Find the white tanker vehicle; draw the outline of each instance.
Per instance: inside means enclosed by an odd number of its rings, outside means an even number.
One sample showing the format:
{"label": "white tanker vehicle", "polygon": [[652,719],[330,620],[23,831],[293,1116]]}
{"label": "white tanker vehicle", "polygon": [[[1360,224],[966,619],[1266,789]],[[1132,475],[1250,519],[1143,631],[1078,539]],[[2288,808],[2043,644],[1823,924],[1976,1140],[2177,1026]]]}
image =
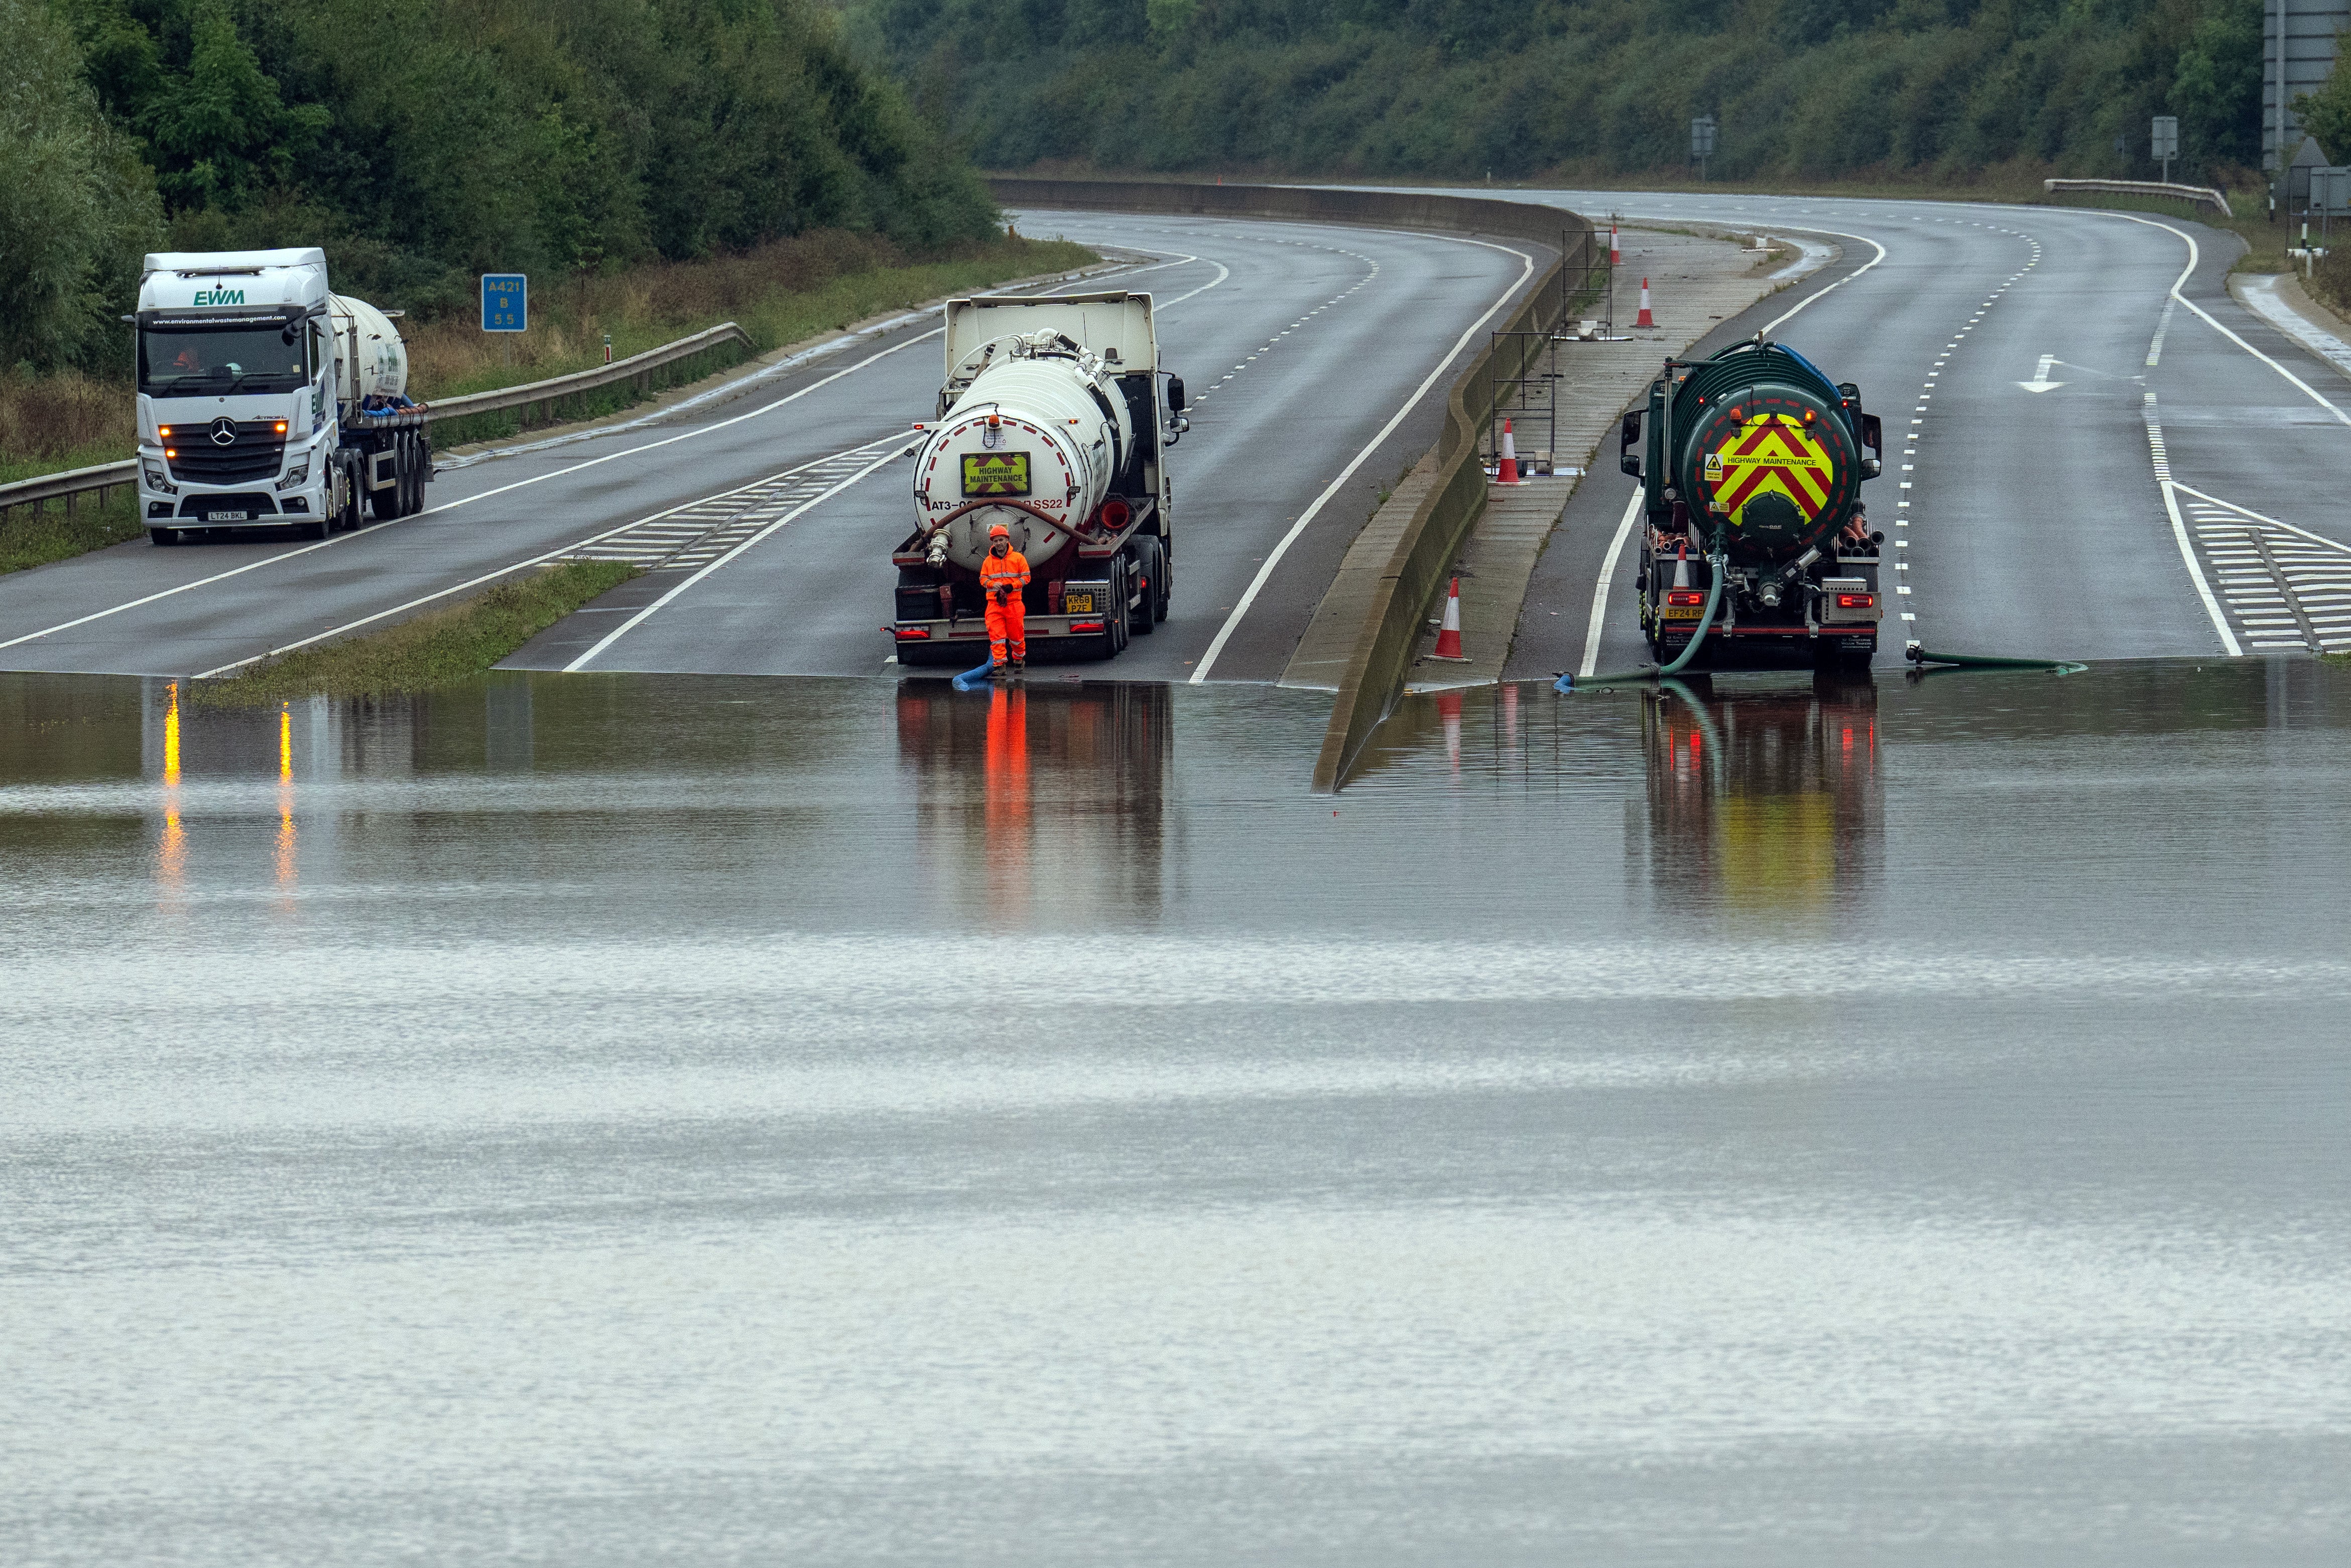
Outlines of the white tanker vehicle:
{"label": "white tanker vehicle", "polygon": [[433,463],[423,413],[406,404],[407,356],[391,313],[329,291],[326,257],[317,247],[243,252],[151,254],[145,257],[136,316],[140,500],[153,543],[173,545],[192,530],[290,526],[311,538],[360,524],[363,503],[381,519],[421,511]]}
{"label": "white tanker vehicle", "polygon": [[973,665],[989,652],[977,576],[992,525],[1005,523],[1032,571],[1024,603],[1030,657],[1051,649],[1107,658],[1165,619],[1172,586],[1172,488],[1164,456],[1186,428],[1183,382],[1160,372],[1150,295],[1121,293],[950,300],[946,318],[946,375],[935,414],[914,452],[915,529],[893,552],[898,573],[893,635],[902,664]]}

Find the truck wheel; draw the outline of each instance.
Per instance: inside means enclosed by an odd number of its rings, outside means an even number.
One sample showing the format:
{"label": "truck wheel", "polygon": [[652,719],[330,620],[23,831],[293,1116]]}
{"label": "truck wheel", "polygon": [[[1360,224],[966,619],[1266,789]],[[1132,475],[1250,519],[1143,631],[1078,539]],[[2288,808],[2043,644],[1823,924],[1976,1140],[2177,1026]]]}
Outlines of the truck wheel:
{"label": "truck wheel", "polygon": [[411,516],[422,511],[424,504],[422,452],[420,444],[412,433],[403,437],[402,451],[402,486],[404,500],[402,515]]}
{"label": "truck wheel", "polygon": [[1156,537],[1144,536],[1136,543],[1137,571],[1142,586],[1142,602],[1136,607],[1129,622],[1130,631],[1136,634],[1150,635],[1165,614],[1160,603],[1161,581],[1165,569],[1164,549]]}

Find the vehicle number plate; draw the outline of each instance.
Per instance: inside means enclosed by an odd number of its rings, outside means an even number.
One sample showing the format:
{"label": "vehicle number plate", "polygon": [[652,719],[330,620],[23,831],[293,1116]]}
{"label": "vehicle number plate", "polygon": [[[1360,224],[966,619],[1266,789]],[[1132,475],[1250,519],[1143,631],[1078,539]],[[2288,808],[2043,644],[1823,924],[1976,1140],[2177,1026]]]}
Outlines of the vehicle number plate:
{"label": "vehicle number plate", "polygon": [[249,512],[246,510],[215,510],[207,514],[207,520],[213,522],[244,522],[249,520]]}
{"label": "vehicle number plate", "polygon": [[1095,608],[1092,592],[1065,594],[1063,603],[1064,612],[1075,614],[1093,612]]}

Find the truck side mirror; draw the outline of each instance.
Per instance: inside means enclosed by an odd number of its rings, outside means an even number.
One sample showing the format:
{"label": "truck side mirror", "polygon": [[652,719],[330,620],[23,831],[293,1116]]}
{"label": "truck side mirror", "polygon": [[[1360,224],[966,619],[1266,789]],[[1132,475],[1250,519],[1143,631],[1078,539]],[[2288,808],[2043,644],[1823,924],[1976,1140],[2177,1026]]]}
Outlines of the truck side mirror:
{"label": "truck side mirror", "polygon": [[1620,469],[1625,475],[1636,478],[1642,477],[1641,461],[1635,450],[1640,440],[1640,414],[1629,411],[1623,417],[1620,439]]}
{"label": "truck side mirror", "polygon": [[1186,408],[1186,397],[1184,381],[1179,377],[1170,376],[1168,383],[1168,403],[1172,412],[1181,413]]}

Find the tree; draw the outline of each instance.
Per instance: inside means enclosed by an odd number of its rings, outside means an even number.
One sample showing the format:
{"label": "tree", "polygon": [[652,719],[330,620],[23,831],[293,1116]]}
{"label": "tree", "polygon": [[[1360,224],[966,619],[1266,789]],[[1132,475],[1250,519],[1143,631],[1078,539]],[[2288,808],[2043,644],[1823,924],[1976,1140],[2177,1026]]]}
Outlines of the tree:
{"label": "tree", "polygon": [[2262,135],[2260,110],[2263,71],[2262,0],[2220,0],[2201,16],[2180,53],[2168,103],[2180,120],[2181,152],[2188,168],[2206,171],[2226,164],[2252,167],[2259,163]]}
{"label": "tree", "polygon": [[125,139],[109,126],[83,76],[81,57],[73,38],[37,0],[0,0],[0,34],[9,44],[0,54],[0,363],[27,362],[44,369],[72,361],[91,362],[103,352],[113,317],[130,307],[140,258],[161,237],[161,211],[151,179]]}

